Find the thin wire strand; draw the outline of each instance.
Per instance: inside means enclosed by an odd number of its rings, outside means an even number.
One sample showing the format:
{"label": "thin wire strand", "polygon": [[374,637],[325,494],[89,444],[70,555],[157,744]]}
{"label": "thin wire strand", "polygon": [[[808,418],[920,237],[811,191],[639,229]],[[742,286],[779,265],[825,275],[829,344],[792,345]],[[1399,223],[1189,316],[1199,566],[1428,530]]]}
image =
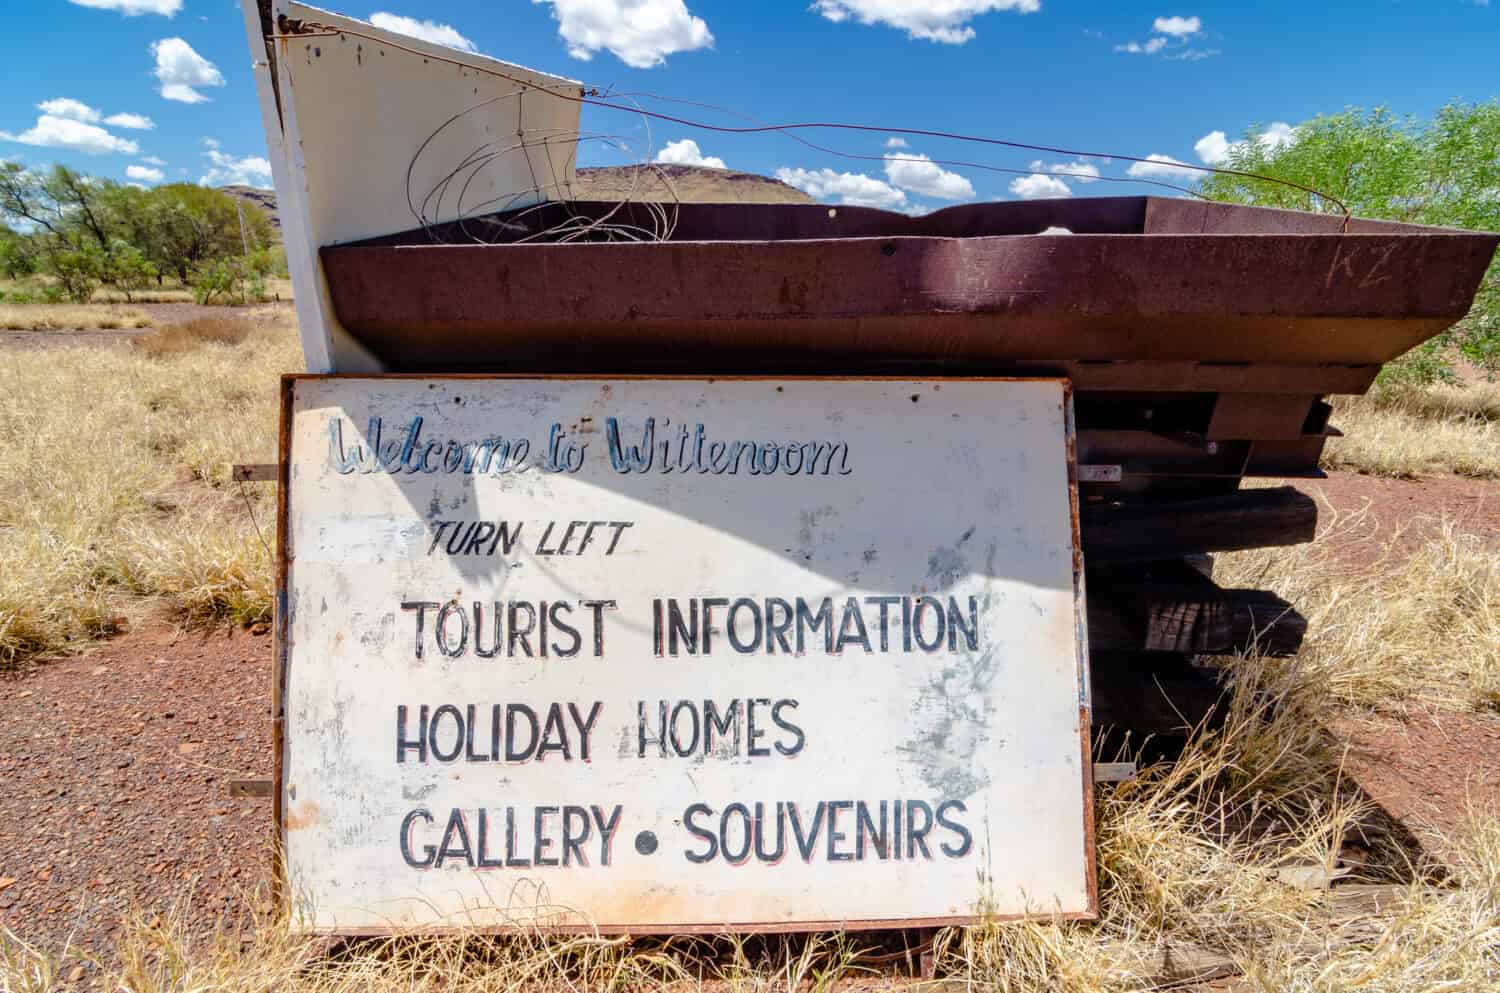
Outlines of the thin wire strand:
{"label": "thin wire strand", "polygon": [[[645,117],[700,130],[726,134],[780,133],[798,139],[797,131],[828,130],[934,138],[1074,157],[1116,159],[1132,163],[1162,164],[1207,174],[1232,176],[1281,185],[1304,192],[1336,205],[1343,214],[1343,228],[1346,232],[1353,213],[1341,199],[1297,182],[1244,170],[1176,162],[1162,163],[1160,159],[1031,143],[922,128],[891,127],[842,122],[800,122],[738,126],[718,125],[637,107],[629,107],[599,98],[602,91],[587,87],[575,94],[559,87],[572,88],[571,84],[542,85],[499,70],[426,52],[354,29],[337,28],[310,20],[299,21],[282,16],[278,21],[278,33],[266,37],[268,41],[347,35],[366,39],[373,43],[510,81],[569,102],[612,110],[633,112]],[[841,157],[878,158],[874,156],[856,156],[803,140],[807,146]],[[655,99],[669,99],[642,94]]]}

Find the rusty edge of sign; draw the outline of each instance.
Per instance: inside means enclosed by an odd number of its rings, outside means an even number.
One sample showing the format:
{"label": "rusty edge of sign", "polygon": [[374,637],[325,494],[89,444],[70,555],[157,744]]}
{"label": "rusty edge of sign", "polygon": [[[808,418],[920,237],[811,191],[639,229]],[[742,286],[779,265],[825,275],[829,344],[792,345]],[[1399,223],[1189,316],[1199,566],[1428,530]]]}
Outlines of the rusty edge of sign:
{"label": "rusty edge of sign", "polygon": [[[1073,557],[1077,679],[1086,896],[1086,910],[1067,912],[779,922],[682,923],[635,928],[624,924],[524,925],[516,924],[472,929],[475,934],[508,934],[524,930],[536,933],[645,935],[658,934],[789,933],[848,930],[884,930],[917,927],[969,926],[1046,917],[1055,921],[1096,921],[1099,917],[1093,798],[1095,779],[1091,750],[1091,704],[1087,647],[1087,634],[1072,382],[1066,378],[1041,376],[827,376],[568,373],[564,374],[524,373],[284,373],[281,379],[277,514],[278,519],[275,615],[275,672],[273,682],[273,830],[271,895],[273,906],[290,915],[292,911],[286,877],[285,842],[285,705],[290,655],[290,636],[287,613],[291,556],[288,551],[291,423],[296,386],[301,381],[344,380],[528,380],[701,381],[837,381],[1030,382],[1054,382],[1062,387],[1066,451],[1065,456]],[[396,928],[309,928],[302,929],[305,934],[359,937],[392,935]],[[436,933],[452,929],[436,924],[427,930]]]}

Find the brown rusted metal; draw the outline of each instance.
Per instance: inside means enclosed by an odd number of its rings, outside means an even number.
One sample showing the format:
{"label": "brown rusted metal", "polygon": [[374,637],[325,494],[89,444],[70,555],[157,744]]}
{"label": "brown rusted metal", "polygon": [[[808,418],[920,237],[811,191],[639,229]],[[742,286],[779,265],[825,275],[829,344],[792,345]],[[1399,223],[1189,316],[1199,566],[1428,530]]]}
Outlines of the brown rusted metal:
{"label": "brown rusted metal", "polygon": [[[636,367],[662,357],[814,356],[838,363],[856,357],[1002,362],[1143,361],[1377,365],[1438,333],[1463,315],[1500,239],[1496,235],[1360,221],[1340,235],[1337,217],[1143,198],[965,205],[917,218],[864,209],[798,205],[683,204],[672,241],[622,244],[432,244],[425,232],[321,250],[334,304],[342,325],[394,368],[516,368],[585,353],[595,368]],[[553,219],[541,211],[515,220],[543,228]],[[1073,236],[1029,237],[1050,226],[1066,227]]]}

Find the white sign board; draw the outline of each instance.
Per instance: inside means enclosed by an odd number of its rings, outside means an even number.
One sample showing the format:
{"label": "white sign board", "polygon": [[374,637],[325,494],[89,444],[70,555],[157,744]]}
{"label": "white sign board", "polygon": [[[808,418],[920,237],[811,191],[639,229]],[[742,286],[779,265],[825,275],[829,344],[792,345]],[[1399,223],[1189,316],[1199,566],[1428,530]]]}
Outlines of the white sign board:
{"label": "white sign board", "polygon": [[284,605],[278,786],[287,893],[302,928],[336,933],[525,924],[644,932],[902,926],[1034,913],[1088,916],[1094,909],[1083,655],[1067,386],[1059,380],[864,380],[288,377],[285,400]]}

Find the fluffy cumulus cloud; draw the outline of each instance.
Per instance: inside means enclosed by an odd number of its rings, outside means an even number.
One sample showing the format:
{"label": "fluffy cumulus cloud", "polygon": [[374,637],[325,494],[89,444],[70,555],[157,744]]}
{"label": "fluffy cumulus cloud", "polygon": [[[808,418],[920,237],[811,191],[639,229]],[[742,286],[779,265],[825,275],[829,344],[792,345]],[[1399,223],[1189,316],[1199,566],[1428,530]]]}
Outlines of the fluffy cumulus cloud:
{"label": "fluffy cumulus cloud", "polygon": [[1203,34],[1203,23],[1201,17],[1175,15],[1155,17],[1152,27],[1154,34],[1143,42],[1131,41],[1114,45],[1114,51],[1120,53],[1150,55],[1160,55],[1163,59],[1183,61],[1196,61],[1219,54],[1219,50],[1193,47],[1193,41]]}
{"label": "fluffy cumulus cloud", "polygon": [[98,123],[101,118],[100,112],[86,104],[70,98],[55,98],[40,102],[36,107],[47,115],[79,121],[86,123]]}
{"label": "fluffy cumulus cloud", "polygon": [[147,166],[132,164],[127,167],[126,174],[127,178],[138,182],[159,182],[166,176],[161,169]]}
{"label": "fluffy cumulus cloud", "polygon": [[666,144],[656,155],[655,162],[659,163],[695,166],[717,169],[728,169],[722,158],[703,155],[696,141],[689,139],[680,139]]}
{"label": "fluffy cumulus cloud", "polygon": [[62,97],[43,101],[36,106],[45,115],[77,121],[89,124],[101,124],[101,117],[104,125],[128,129],[149,130],[155,126],[151,119],[142,115],[131,113],[117,113],[105,118],[100,111],[75,99]]}
{"label": "fluffy cumulus cloud", "polygon": [[[1215,130],[1205,135],[1195,143],[1194,149],[1201,161],[1208,165],[1217,166],[1227,161],[1235,150],[1244,147],[1247,139],[1234,142],[1229,141],[1225,132],[1221,130]],[[1266,147],[1269,152],[1290,144],[1296,140],[1296,128],[1285,122],[1274,122],[1259,134],[1254,136],[1254,140]]]}
{"label": "fluffy cumulus cloud", "polygon": [[1061,198],[1072,196],[1072,191],[1066,183],[1056,177],[1039,173],[1035,173],[1012,180],[1008,187],[1011,193],[1024,199]]}
{"label": "fluffy cumulus cloud", "polygon": [[156,156],[141,156],[141,161],[149,165],[158,166],[166,166],[166,161]]}
{"label": "fluffy cumulus cloud", "polygon": [[164,99],[193,104],[210,100],[199,89],[207,87],[217,87],[225,85],[224,77],[214,64],[201,56],[182,38],[172,37],[153,42],[150,49],[156,63],[153,73],[160,84],[160,94]]}
{"label": "fluffy cumulus cloud", "polygon": [[891,136],[885,142],[883,147],[894,149],[909,147],[908,142],[903,138],[896,136]]}
{"label": "fluffy cumulus cloud", "polygon": [[943,169],[923,154],[911,153],[885,155],[885,172],[890,183],[898,188],[937,199],[956,200],[973,198],[976,192],[970,181],[958,174]]}
{"label": "fluffy cumulus cloud", "polygon": [[607,50],[631,67],[648,68],[663,63],[668,55],[712,46],[714,39],[705,21],[691,14],[683,0],[532,0],[540,4],[551,4],[562,37],[572,58],[588,61],[600,50]]}
{"label": "fluffy cumulus cloud", "polygon": [[209,166],[208,171],[199,180],[200,185],[209,186],[243,185],[261,188],[272,188],[272,170],[268,159],[256,156],[235,157],[222,151],[220,143],[213,139],[206,139],[202,142],[205,146],[204,156]]}
{"label": "fluffy cumulus cloud", "polygon": [[171,17],[182,9],[182,0],[69,0],[73,4],[89,8],[116,11],[126,16],[134,16],[146,14],[155,14]]}
{"label": "fluffy cumulus cloud", "polygon": [[1153,29],[1158,33],[1175,37],[1188,37],[1199,33],[1202,28],[1201,19],[1197,16],[1170,16],[1154,18]]}
{"label": "fluffy cumulus cloud", "polygon": [[1132,163],[1127,170],[1128,175],[1135,178],[1171,180],[1197,179],[1204,175],[1202,171],[1169,156],[1157,152],[1147,156],[1147,161]]}
{"label": "fluffy cumulus cloud", "polygon": [[1040,0],[816,0],[811,7],[825,18],[836,23],[852,19],[866,25],[882,24],[905,31],[909,37],[951,44],[962,44],[972,39],[977,32],[967,23],[977,16],[995,11],[1012,11],[1024,14],[1038,11],[1041,6]]}
{"label": "fluffy cumulus cloud", "polygon": [[776,170],[776,178],[818,199],[837,198],[842,205],[898,209],[906,206],[907,200],[904,192],[878,179],[859,173],[839,173],[827,168],[816,170],[783,167]]}
{"label": "fluffy cumulus cloud", "polygon": [[1069,179],[1085,184],[1097,181],[1101,175],[1099,168],[1091,162],[1080,159],[1072,162],[1058,163],[1045,163],[1041,160],[1033,161],[1029,167],[1035,174],[1050,173],[1057,175],[1064,175]]}
{"label": "fluffy cumulus cloud", "polygon": [[468,52],[477,52],[475,44],[448,24],[425,20],[420,20],[387,12],[377,12],[370,15],[369,22],[379,28],[432,43]]}
{"label": "fluffy cumulus cloud", "polygon": [[152,119],[144,115],[126,112],[111,115],[103,120],[105,124],[116,127],[137,130],[149,130],[154,129],[155,125]]}
{"label": "fluffy cumulus cloud", "polygon": [[0,140],[12,141],[34,146],[63,149],[93,155],[114,153],[132,155],[140,150],[134,141],[116,136],[98,125],[72,117],[58,116],[44,112],[30,129],[18,134],[0,131]]}

